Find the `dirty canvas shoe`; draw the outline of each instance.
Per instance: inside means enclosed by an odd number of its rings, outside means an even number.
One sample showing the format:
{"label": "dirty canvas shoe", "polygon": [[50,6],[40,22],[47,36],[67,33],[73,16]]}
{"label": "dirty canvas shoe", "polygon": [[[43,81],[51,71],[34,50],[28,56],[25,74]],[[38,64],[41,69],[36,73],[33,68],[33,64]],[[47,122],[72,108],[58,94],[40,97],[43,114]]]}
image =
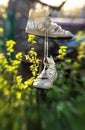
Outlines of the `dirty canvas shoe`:
{"label": "dirty canvas shoe", "polygon": [[26,31],[27,33],[36,35],[41,36],[45,36],[46,29],[48,32],[48,37],[55,38],[63,39],[67,38],[69,39],[73,37],[73,34],[69,31],[62,29],[61,26],[60,26],[56,23],[51,21],[51,18],[48,16],[47,15],[46,10],[43,10],[39,12],[34,11],[33,13],[33,9],[32,11],[30,11],[29,15],[29,19],[26,26]]}
{"label": "dirty canvas shoe", "polygon": [[54,59],[53,61],[52,55],[51,57],[47,57],[47,62],[43,65],[45,65],[43,70],[40,75],[36,78],[33,84],[33,87],[36,88],[44,89],[48,89],[52,88],[53,84],[53,83],[56,79],[57,78],[57,74]]}

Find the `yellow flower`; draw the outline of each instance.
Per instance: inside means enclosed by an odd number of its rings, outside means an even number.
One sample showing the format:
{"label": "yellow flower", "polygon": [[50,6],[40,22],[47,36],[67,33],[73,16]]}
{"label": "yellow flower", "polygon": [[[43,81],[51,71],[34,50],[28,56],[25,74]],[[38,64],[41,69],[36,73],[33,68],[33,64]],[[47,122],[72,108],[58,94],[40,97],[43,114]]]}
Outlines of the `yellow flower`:
{"label": "yellow flower", "polygon": [[0,33],[4,33],[2,32],[4,31],[2,27],[0,27]]}
{"label": "yellow flower", "polygon": [[18,66],[21,62],[18,60],[11,60],[12,66],[14,66],[18,67]]}
{"label": "yellow flower", "polygon": [[29,55],[25,55],[26,60],[30,60],[30,59]]}
{"label": "yellow flower", "polygon": [[22,53],[20,52],[16,54],[16,59],[22,60]]}
{"label": "yellow flower", "polygon": [[62,49],[59,49],[58,52],[60,54],[62,54],[63,50],[62,52]]}
{"label": "yellow flower", "polygon": [[16,79],[19,86],[22,82],[22,76],[17,76]]}
{"label": "yellow flower", "polygon": [[59,50],[58,51],[59,55],[57,56],[59,59],[63,59],[66,55],[67,53],[66,52],[67,50],[67,46],[60,46]]}
{"label": "yellow flower", "polygon": [[[0,27],[0,37],[3,37],[4,35],[4,31],[2,27]],[[0,44],[4,43],[2,42],[4,41],[0,40]]]}
{"label": "yellow flower", "polygon": [[22,93],[20,92],[16,92],[16,95],[17,99],[21,99]]}
{"label": "yellow flower", "polygon": [[5,67],[6,71],[10,72],[14,72],[15,74],[17,67],[16,66],[12,66],[7,64],[5,66],[4,64],[4,69]]}
{"label": "yellow flower", "polygon": [[66,53],[62,53],[62,57],[65,57],[66,55]]}
{"label": "yellow flower", "polygon": [[36,50],[32,47],[31,50],[34,51]]}
{"label": "yellow flower", "polygon": [[23,83],[25,84],[24,88],[26,88],[32,85],[32,83],[33,83],[35,78],[33,77],[32,77]]}
{"label": "yellow flower", "polygon": [[33,39],[35,39],[35,35],[29,34],[28,35],[28,42],[29,42],[33,44],[34,44],[37,42]]}
{"label": "yellow flower", "polygon": [[34,48],[32,47],[30,50],[28,55],[25,55],[26,60],[28,60],[31,64],[30,69],[32,72],[33,77],[36,77],[37,74],[40,61],[37,57],[37,54]]}
{"label": "yellow flower", "polygon": [[34,39],[32,42],[32,44],[36,44],[37,43]]}
{"label": "yellow flower", "polygon": [[13,52],[14,52],[14,49],[10,47],[6,49],[8,50],[7,51],[11,53],[7,53],[8,55]]}
{"label": "yellow flower", "polygon": [[82,55],[78,55],[77,57],[79,60],[83,58],[83,53]]}
{"label": "yellow flower", "polygon": [[10,40],[6,42],[7,50],[9,52],[11,52],[7,54],[9,54],[13,52],[14,52],[14,49],[13,48],[16,43],[15,41],[11,40]]}
{"label": "yellow flower", "polygon": [[35,35],[31,34],[28,34],[28,37],[33,38],[35,38]]}
{"label": "yellow flower", "polygon": [[9,90],[5,90],[4,93],[6,96],[10,95],[10,91]]}
{"label": "yellow flower", "polygon": [[15,42],[16,41],[10,40],[6,42],[6,46],[9,47],[9,46],[13,46],[17,43]]}
{"label": "yellow flower", "polygon": [[31,38],[29,36],[28,41],[29,42],[31,42]]}
{"label": "yellow flower", "polygon": [[82,31],[78,31],[76,38],[77,41],[81,39],[83,32]]}
{"label": "yellow flower", "polygon": [[60,46],[60,49],[67,49],[67,46]]}
{"label": "yellow flower", "polygon": [[85,58],[85,42],[82,42],[79,47],[78,50],[78,56],[77,57],[79,60],[83,58],[84,56]]}
{"label": "yellow flower", "polygon": [[58,55],[57,58],[62,59],[63,59],[63,56],[62,55]]}

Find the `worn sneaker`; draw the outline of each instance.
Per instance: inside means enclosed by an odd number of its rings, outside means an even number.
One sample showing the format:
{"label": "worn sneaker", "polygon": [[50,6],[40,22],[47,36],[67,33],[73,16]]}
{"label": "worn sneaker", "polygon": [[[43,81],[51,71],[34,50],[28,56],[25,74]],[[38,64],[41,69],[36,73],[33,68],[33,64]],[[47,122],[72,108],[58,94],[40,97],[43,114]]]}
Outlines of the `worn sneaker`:
{"label": "worn sneaker", "polygon": [[29,14],[29,19],[26,26],[26,31],[27,33],[36,35],[41,36],[45,36],[46,29],[48,32],[48,37],[54,38],[65,39],[69,39],[73,37],[73,34],[69,31],[67,31],[61,28],[61,26],[60,26],[56,23],[51,21],[51,18],[46,16],[46,15],[45,11],[39,13],[38,11],[38,13],[34,12],[35,15],[33,15],[33,11],[32,10]]}
{"label": "worn sneaker", "polygon": [[56,79],[57,78],[57,74],[54,59],[53,61],[52,55],[51,57],[47,57],[47,61],[44,65],[44,68],[40,75],[36,78],[33,84],[33,87],[36,88],[44,89],[48,89],[52,88],[53,84],[53,83]]}

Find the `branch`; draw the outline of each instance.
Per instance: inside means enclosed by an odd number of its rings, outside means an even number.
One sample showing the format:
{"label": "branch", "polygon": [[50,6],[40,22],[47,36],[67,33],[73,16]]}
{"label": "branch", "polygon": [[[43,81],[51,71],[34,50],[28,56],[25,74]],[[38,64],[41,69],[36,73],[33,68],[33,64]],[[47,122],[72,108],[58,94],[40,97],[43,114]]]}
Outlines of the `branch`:
{"label": "branch", "polygon": [[44,3],[39,0],[33,0],[37,2],[38,2],[43,5],[48,6],[53,9],[57,9],[55,10],[60,11],[62,7],[63,7],[67,0],[63,1],[59,6],[54,5],[56,6],[49,5],[48,3]]}

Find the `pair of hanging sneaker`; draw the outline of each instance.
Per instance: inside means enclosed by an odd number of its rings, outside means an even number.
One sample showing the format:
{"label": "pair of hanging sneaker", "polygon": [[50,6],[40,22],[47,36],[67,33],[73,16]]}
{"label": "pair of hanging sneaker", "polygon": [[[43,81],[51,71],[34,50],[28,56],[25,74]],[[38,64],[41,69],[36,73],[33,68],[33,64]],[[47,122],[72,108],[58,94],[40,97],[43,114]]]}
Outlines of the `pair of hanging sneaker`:
{"label": "pair of hanging sneaker", "polygon": [[48,57],[46,57],[44,64],[44,68],[41,73],[35,80],[33,84],[33,87],[36,88],[44,89],[48,89],[52,88],[53,84],[53,83],[56,79],[57,77],[57,73],[55,64],[54,60],[52,56]]}
{"label": "pair of hanging sneaker", "polygon": [[69,31],[62,29],[62,27],[57,24],[58,23],[52,22],[51,18],[47,15],[47,13],[45,9],[43,9],[39,11],[35,10],[31,10],[29,13],[29,17],[26,28],[26,32],[30,34],[33,34],[39,36],[45,36],[46,29],[48,32],[48,37],[54,38],[59,39],[57,38],[62,39],[69,39],[73,37],[73,34]]}
{"label": "pair of hanging sneaker", "polygon": [[[37,11],[35,10],[31,10],[29,13],[29,17],[26,28],[26,32],[30,34],[35,34],[33,35],[41,36],[45,37],[46,34],[44,33],[48,32],[47,38],[48,37],[54,38],[59,39],[57,38],[62,39],[69,39],[73,37],[73,34],[70,32],[63,29],[56,23],[52,22],[50,17],[47,14],[46,10]],[[57,75],[55,63],[51,55],[51,57],[47,57],[47,55],[44,63],[44,68],[41,73],[35,80],[33,84],[33,87],[36,88],[44,89],[48,89],[52,88],[54,80],[55,81],[57,77]]]}

